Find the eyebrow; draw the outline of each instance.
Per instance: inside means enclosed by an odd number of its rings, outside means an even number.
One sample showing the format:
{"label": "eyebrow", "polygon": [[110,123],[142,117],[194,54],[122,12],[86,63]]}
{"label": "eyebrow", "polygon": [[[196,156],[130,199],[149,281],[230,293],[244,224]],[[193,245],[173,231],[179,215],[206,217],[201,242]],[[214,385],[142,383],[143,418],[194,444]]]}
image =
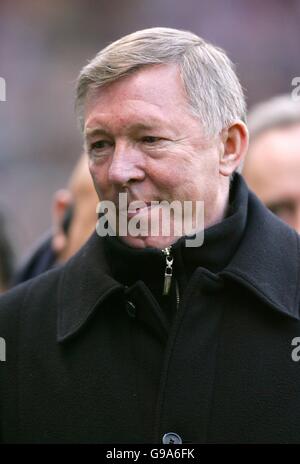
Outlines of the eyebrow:
{"label": "eyebrow", "polygon": [[109,133],[104,129],[99,128],[95,128],[93,129],[86,129],[84,132],[84,134],[87,138],[92,137],[98,135],[109,135]]}
{"label": "eyebrow", "polygon": [[294,208],[295,204],[295,202],[293,198],[287,198],[280,199],[277,201],[267,202],[266,205],[269,209],[273,210],[274,209],[278,209],[284,207],[290,207]]}
{"label": "eyebrow", "polygon": [[[131,128],[132,131],[145,130],[156,130],[160,128],[161,121],[156,120],[152,125],[148,124],[140,123],[134,124]],[[98,135],[103,135],[110,136],[110,133],[106,130],[102,128],[98,127],[96,127],[91,129],[87,128],[84,133],[87,138],[92,137]]]}

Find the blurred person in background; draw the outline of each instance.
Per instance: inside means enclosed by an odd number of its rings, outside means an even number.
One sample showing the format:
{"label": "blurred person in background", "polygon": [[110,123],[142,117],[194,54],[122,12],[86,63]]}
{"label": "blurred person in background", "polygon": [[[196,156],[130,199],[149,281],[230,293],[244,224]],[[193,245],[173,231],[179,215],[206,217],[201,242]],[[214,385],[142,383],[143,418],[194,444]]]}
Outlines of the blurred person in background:
{"label": "blurred person in background", "polygon": [[250,134],[250,143],[243,169],[243,174],[249,186],[270,210],[300,233],[300,102],[292,99],[291,95],[280,95],[257,105],[249,112],[248,123]]}
{"label": "blurred person in background", "polygon": [[96,208],[99,200],[95,191],[88,167],[88,159],[86,154],[82,154],[73,171],[70,178],[67,189],[61,189],[54,194],[52,212],[52,221],[53,227],[51,232],[46,234],[27,256],[13,279],[13,286],[34,277],[68,260],[85,242],[95,229],[97,219]]}
{"label": "blurred person in background", "polygon": [[13,249],[11,244],[9,240],[5,225],[5,220],[4,215],[0,212],[0,294],[8,289],[13,275],[14,263],[14,258]]}

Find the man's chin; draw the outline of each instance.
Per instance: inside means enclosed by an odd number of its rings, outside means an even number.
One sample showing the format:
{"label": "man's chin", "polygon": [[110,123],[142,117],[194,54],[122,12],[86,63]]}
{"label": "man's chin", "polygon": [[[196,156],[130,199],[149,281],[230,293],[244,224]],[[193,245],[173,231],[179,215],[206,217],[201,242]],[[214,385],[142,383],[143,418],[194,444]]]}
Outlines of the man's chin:
{"label": "man's chin", "polygon": [[133,248],[140,248],[138,249],[149,248],[163,249],[168,247],[177,241],[181,237],[177,237],[171,236],[173,237],[157,236],[142,236],[132,237],[134,236],[119,236],[120,240],[127,245]]}

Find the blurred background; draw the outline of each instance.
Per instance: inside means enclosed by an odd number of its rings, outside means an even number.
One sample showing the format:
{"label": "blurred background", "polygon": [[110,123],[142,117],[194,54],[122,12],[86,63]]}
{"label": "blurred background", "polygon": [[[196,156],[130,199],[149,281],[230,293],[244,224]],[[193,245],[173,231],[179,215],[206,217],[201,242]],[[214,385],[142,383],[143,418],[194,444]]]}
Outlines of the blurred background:
{"label": "blurred background", "polygon": [[19,260],[38,237],[51,227],[51,204],[53,192],[66,185],[70,173],[81,152],[81,140],[75,118],[73,105],[75,80],[82,66],[104,46],[123,35],[145,27],[162,26],[173,27],[190,30],[226,50],[237,66],[237,71],[246,93],[248,106],[277,94],[292,92],[291,82],[294,76],[300,76],[300,0],[234,0],[230,1],[222,0],[97,0],[0,0],[0,76],[6,80],[6,102],[0,101],[0,210],[5,213],[9,234]]}

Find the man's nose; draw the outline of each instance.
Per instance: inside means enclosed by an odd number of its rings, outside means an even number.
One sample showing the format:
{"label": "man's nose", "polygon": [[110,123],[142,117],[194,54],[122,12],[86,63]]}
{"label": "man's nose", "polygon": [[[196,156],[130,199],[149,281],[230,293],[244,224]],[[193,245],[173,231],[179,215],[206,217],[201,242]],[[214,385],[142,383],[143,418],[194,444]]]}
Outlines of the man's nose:
{"label": "man's nose", "polygon": [[145,176],[144,165],[144,156],[137,147],[127,144],[116,144],[111,163],[109,168],[108,175],[109,181],[113,184],[121,186],[131,181],[139,181],[143,180]]}

